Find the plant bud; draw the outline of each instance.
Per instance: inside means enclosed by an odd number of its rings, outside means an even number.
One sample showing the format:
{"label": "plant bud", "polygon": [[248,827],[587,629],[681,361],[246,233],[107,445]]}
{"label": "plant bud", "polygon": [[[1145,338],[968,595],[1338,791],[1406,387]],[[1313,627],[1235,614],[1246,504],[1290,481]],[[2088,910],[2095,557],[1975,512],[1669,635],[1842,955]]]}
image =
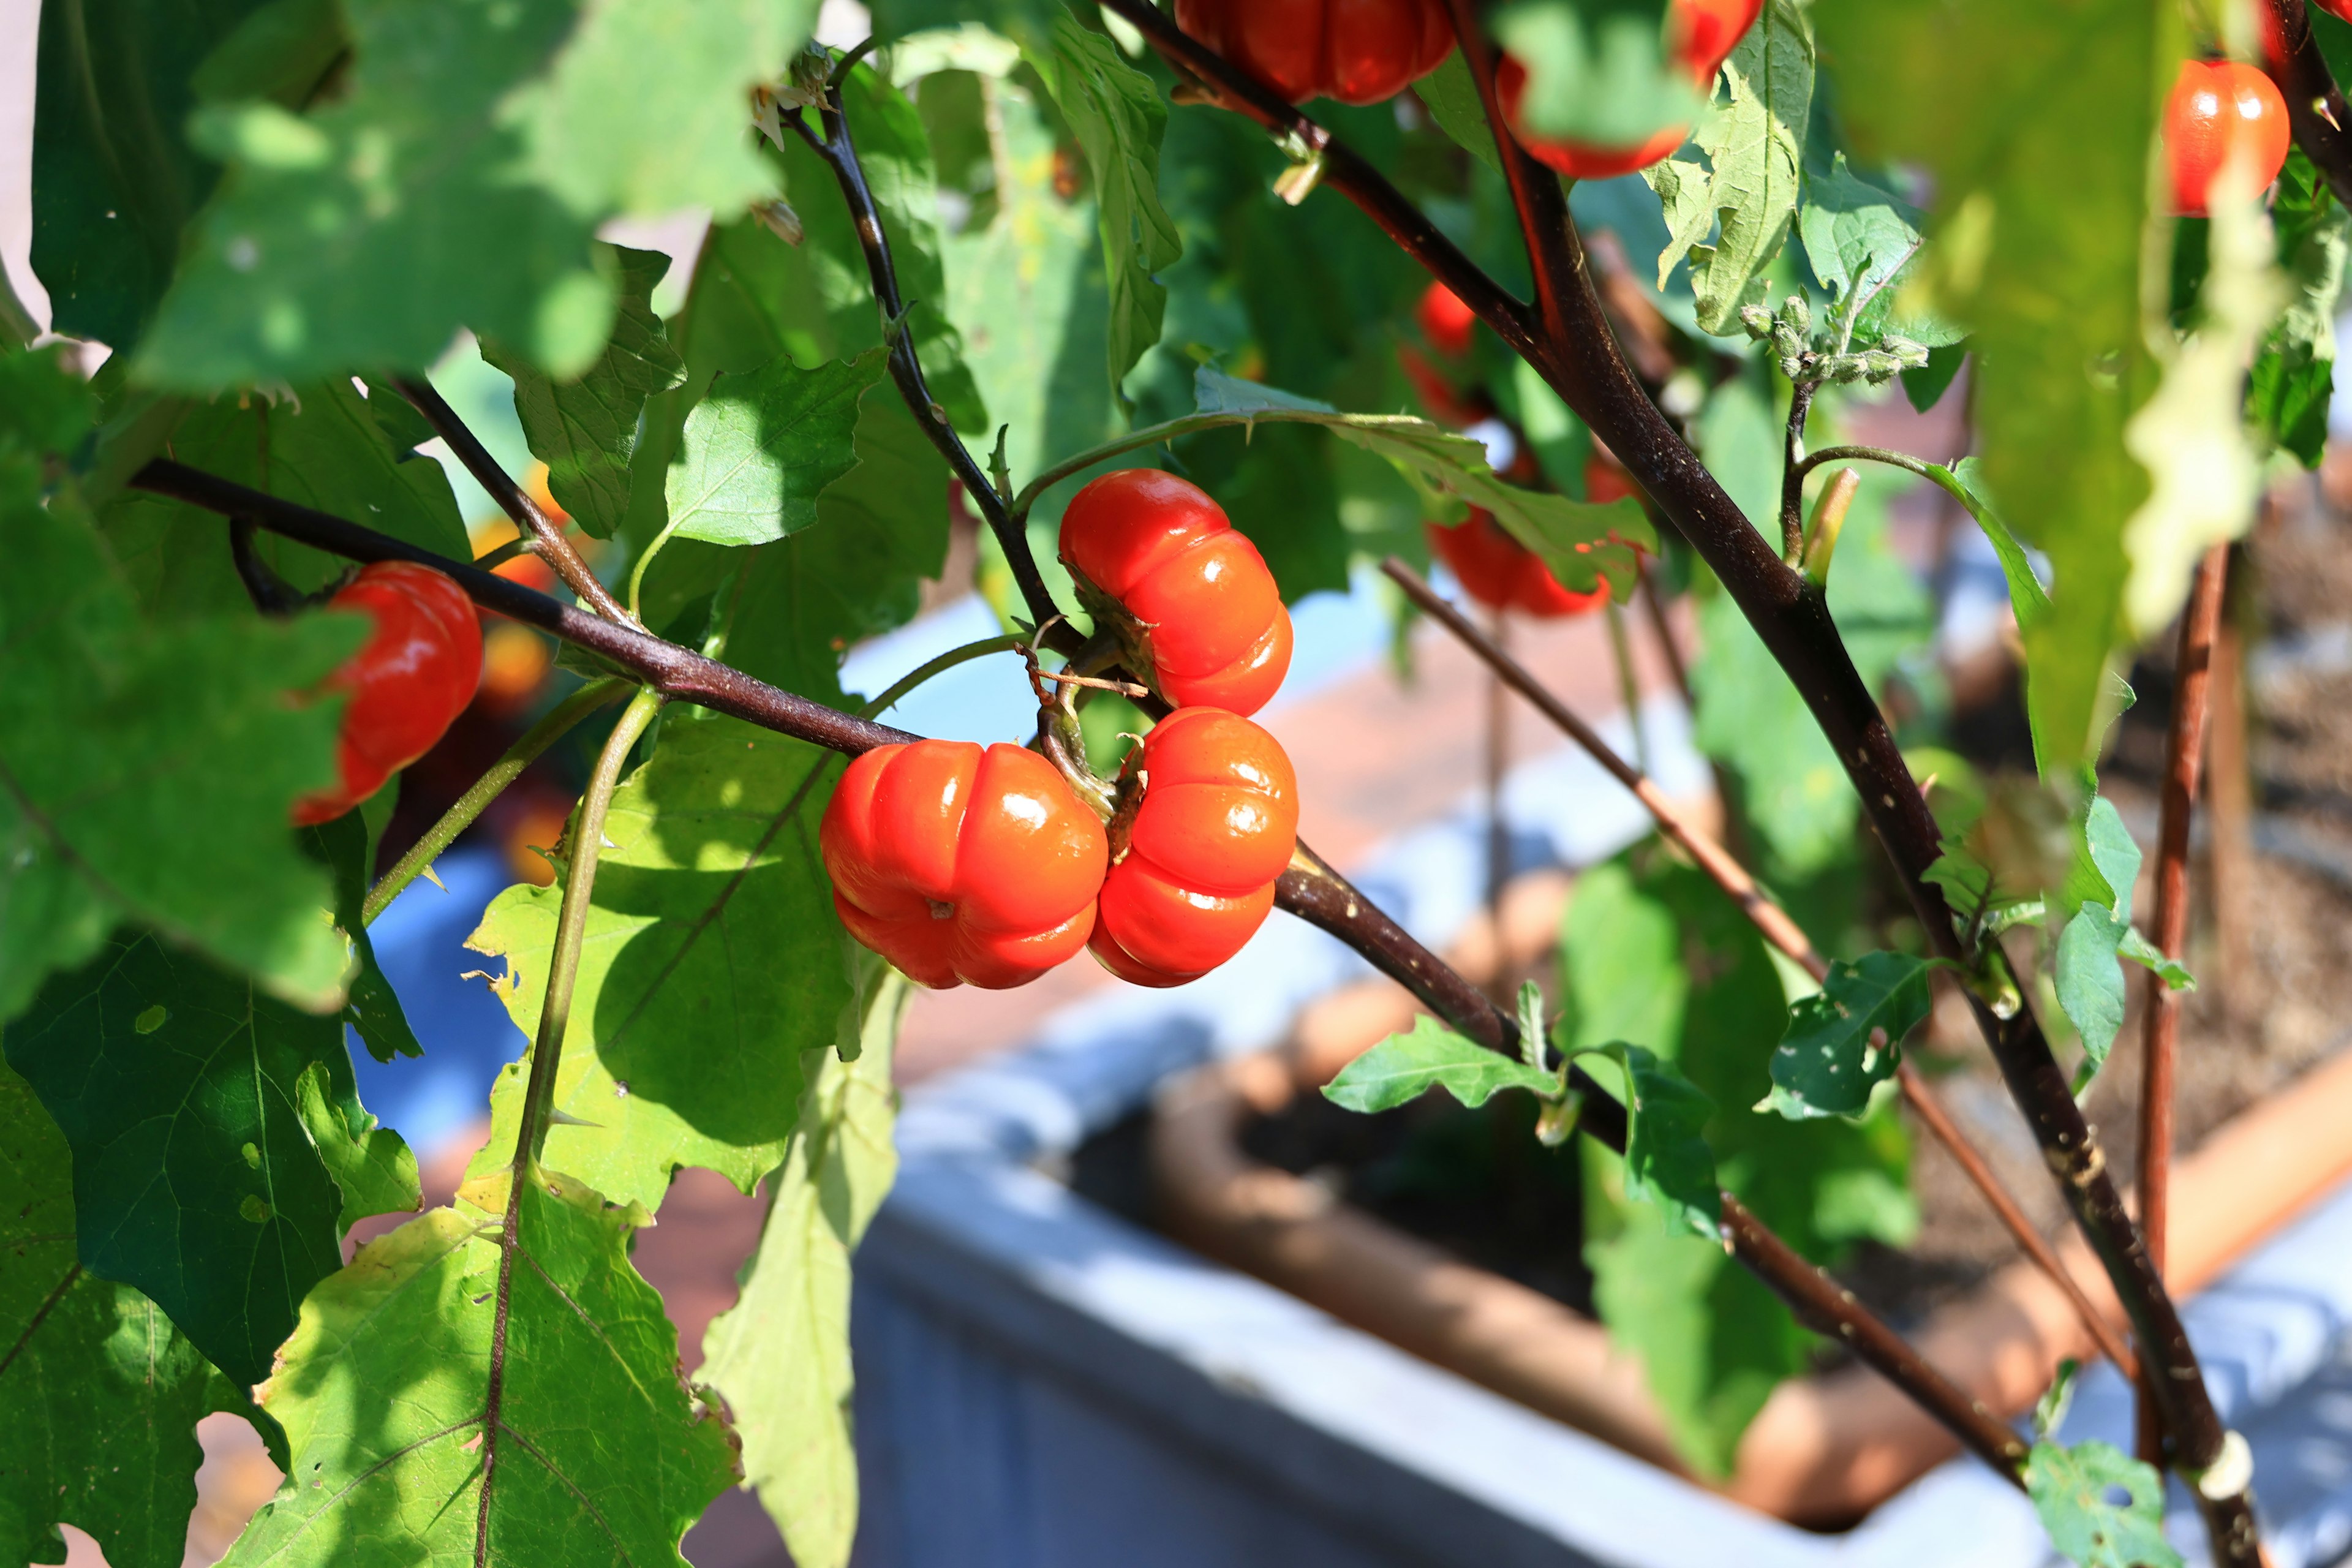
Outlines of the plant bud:
{"label": "plant bud", "polygon": [[1781,315],[1783,321],[1801,335],[1810,336],[1812,325],[1809,303],[1802,296],[1791,294],[1785,300]]}
{"label": "plant bud", "polygon": [[1741,324],[1752,339],[1761,342],[1771,335],[1775,325],[1771,313],[1759,304],[1750,304],[1742,307],[1739,312]]}

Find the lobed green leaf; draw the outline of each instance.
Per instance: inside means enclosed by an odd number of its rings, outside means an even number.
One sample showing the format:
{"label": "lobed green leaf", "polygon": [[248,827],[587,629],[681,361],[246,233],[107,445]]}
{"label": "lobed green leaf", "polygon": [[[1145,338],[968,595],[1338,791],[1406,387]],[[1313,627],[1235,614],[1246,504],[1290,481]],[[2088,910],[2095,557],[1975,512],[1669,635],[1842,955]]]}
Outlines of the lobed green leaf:
{"label": "lobed green leaf", "polygon": [[667,480],[668,530],[678,537],[728,545],[760,544],[786,537],[817,521],[817,496],[857,463],[853,440],[861,396],[885,374],[887,351],[877,348],[846,362],[828,362],[806,370],[782,356],[758,371],[717,378],[688,417]]}
{"label": "lobed green leaf", "polygon": [[1910,955],[1876,951],[1855,962],[1834,961],[1820,992],[1791,1004],[1787,1028],[1770,1063],[1772,1089],[1765,1107],[1794,1121],[1821,1116],[1855,1116],[1867,1110],[1875,1087],[1893,1077],[1901,1061],[1901,1042],[1931,1011],[1927,963]]}
{"label": "lobed green leaf", "polygon": [[1561,1094],[1560,1076],[1488,1049],[1424,1014],[1417,1016],[1410,1032],[1390,1036],[1352,1060],[1323,1088],[1324,1096],[1344,1109],[1369,1114],[1404,1105],[1432,1089],[1444,1089],[1465,1106],[1476,1107],[1505,1089],[1524,1089],[1548,1099]]}

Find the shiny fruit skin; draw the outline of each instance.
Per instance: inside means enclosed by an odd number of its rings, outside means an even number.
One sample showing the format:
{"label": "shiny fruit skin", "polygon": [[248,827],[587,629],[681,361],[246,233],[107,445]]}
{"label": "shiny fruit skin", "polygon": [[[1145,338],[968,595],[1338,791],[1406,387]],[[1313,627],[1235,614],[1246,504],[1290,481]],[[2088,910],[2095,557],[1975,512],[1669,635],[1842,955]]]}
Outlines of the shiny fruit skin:
{"label": "shiny fruit skin", "polygon": [[1454,47],[1454,36],[1445,0],[1178,0],[1175,19],[1183,31],[1296,104],[1320,96],[1357,106],[1384,101],[1440,65]]}
{"label": "shiny fruit skin", "polygon": [[2256,179],[2254,190],[2265,189],[2277,176],[2289,149],[2291,132],[2284,100],[2268,77],[2254,67],[2232,61],[2186,61],[2164,111],[2164,136],[2176,215],[2204,216],[2211,184],[2234,153],[2245,157]]}
{"label": "shiny fruit skin", "polygon": [[[1518,110],[1528,79],[1522,64],[1506,55],[1497,66],[1496,87],[1507,122],[1532,157],[1571,178],[1601,179],[1624,174],[1654,164],[1678,149],[1690,134],[1688,124],[1664,127],[1642,142],[1627,148],[1536,137],[1518,129]],[[1672,56],[1685,67],[1702,93],[1711,91],[1717,71],[1760,14],[1763,0],[1670,0],[1667,21]]]}
{"label": "shiny fruit skin", "polygon": [[1591,593],[1575,593],[1559,584],[1537,555],[1501,528],[1487,511],[1474,508],[1465,522],[1449,527],[1432,523],[1426,531],[1432,548],[1474,599],[1493,608],[1517,610],[1538,618],[1555,618],[1583,614],[1605,605],[1611,596],[1608,583],[1602,578]]}
{"label": "shiny fruit skin", "polygon": [[294,806],[293,820],[303,826],[331,820],[374,794],[393,773],[413,763],[433,747],[472,700],[481,674],[483,641],[478,612],[464,590],[446,575],[412,562],[385,562],[368,565],[330,599],[330,607],[369,615],[375,626],[366,644],[329,679],[326,689],[351,694],[342,712],[337,751],[339,786],[303,797]]}
{"label": "shiny fruit skin", "polygon": [[926,740],[870,750],[853,762],[837,786],[819,827],[820,850],[834,887],[835,910],[853,936],[925,987],[1007,989],[1028,983],[1078,952],[1093,930],[1108,848],[1102,824],[1042,756],[1011,744]]}
{"label": "shiny fruit skin", "polygon": [[1262,556],[1204,491],[1178,477],[1153,469],[1127,469],[1095,479],[1070,500],[1059,534],[1061,558],[1077,575],[1090,605],[1113,600],[1128,623],[1120,631],[1140,665],[1149,658],[1149,681],[1173,707],[1209,705],[1246,715],[1262,708],[1279,688],[1293,652],[1291,621]]}
{"label": "shiny fruit skin", "polygon": [[1089,945],[1108,969],[1136,984],[1164,987],[1194,980],[1227,961],[1255,934],[1273,905],[1276,880],[1290,862],[1297,837],[1297,789],[1295,771],[1278,742],[1256,724],[1220,709],[1190,707],[1171,714],[1146,736],[1128,787],[1139,778],[1142,793],[1127,832],[1125,848],[1103,882],[1098,920]]}
{"label": "shiny fruit skin", "polygon": [[1455,360],[1466,355],[1470,349],[1476,318],[1475,311],[1442,282],[1432,281],[1423,294],[1415,308],[1415,320],[1427,342],[1442,353]]}

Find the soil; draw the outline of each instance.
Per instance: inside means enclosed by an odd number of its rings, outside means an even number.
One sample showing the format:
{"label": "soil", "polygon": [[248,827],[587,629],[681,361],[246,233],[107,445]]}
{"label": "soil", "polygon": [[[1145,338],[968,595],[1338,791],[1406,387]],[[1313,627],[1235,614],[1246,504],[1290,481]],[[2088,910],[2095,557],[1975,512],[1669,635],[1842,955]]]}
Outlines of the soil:
{"label": "soil", "polygon": [[[2231,623],[2255,654],[2244,661],[2249,743],[2233,747],[2221,715],[2210,769],[2235,769],[2251,789],[2208,788],[2190,864],[2191,921],[2187,963],[2201,982],[2183,1007],[2177,1127],[2183,1150],[2352,1040],[2352,524],[2306,480],[2278,493],[2232,570]],[[1381,1117],[1355,1116],[1311,1094],[1244,1130],[1246,1150],[1469,1260],[1589,1311],[1590,1278],[1581,1265],[1579,1163],[1565,1151],[1545,1151],[1530,1137],[1533,1109],[1510,1095],[1473,1112],[1437,1094]],[[1952,1160],[1915,1125],[1914,1180],[1924,1219],[1918,1242],[1903,1251],[1868,1246],[1838,1265],[1840,1279],[1899,1328],[1913,1324],[2017,1257],[2017,1247]],[[1954,992],[1912,1047],[1958,1121],[2046,1234],[2066,1223],[2057,1192]],[[2172,681],[2170,634],[2132,672],[2139,704],[2120,721],[2102,784],[2145,849],[2153,850]],[[2116,1171],[2136,1170],[2140,1022],[2147,977],[2133,971],[2130,1009],[2112,1056],[2084,1100]],[[1149,1218],[1140,1118],[1106,1134],[1072,1162],[1075,1184],[1137,1218]],[[1964,714],[1954,733],[1983,765],[2018,765],[2024,727],[2012,671],[1983,710]],[[2144,919],[2154,904],[2146,869],[2135,901]],[[1536,970],[1549,983],[1557,964],[1548,956]]]}

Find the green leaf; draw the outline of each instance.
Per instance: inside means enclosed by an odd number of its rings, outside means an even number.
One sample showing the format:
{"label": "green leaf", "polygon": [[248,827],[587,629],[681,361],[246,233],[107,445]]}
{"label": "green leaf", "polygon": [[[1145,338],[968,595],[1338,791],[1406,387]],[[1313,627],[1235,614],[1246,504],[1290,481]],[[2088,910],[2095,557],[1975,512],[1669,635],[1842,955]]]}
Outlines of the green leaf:
{"label": "green leaf", "polygon": [[[518,1254],[501,1302],[500,1258],[510,1179],[505,1172],[461,1189],[457,1207],[437,1209],[374,1241],[311,1294],[259,1401],[287,1431],[293,1460],[286,1481],[231,1548],[227,1564],[351,1565],[495,1561],[520,1568],[675,1563],[683,1532],[737,1474],[725,1423],[694,1398],[677,1371],[677,1339],[656,1293],[631,1267],[626,1249],[649,1215],[637,1206],[610,1204],[573,1176],[533,1173],[513,1210]],[[489,1370],[504,1370],[494,1425],[489,1422]]]}
{"label": "green leaf", "polygon": [[1495,18],[1496,37],[1528,73],[1518,117],[1529,131],[1548,137],[1607,147],[1635,146],[1669,125],[1690,122],[1705,108],[1705,92],[1695,90],[1687,69],[1671,58],[1666,45],[1668,6],[1657,0],[1516,0]]}
{"label": "green leaf", "polygon": [[2249,388],[2248,416],[2273,443],[2291,451],[2308,467],[2316,467],[2325,445],[2336,348],[2334,319],[2344,276],[2347,237],[2352,217],[2336,200],[2307,157],[2298,149],[2290,152],[2272,208],[2278,263],[2293,288],[2290,302],[2255,360]]}
{"label": "green leaf", "polygon": [[1787,1029],[1771,1062],[1772,1089],[1766,1107],[1793,1120],[1822,1116],[1855,1116],[1866,1110],[1876,1086],[1893,1077],[1900,1062],[1902,1041],[1931,1011],[1927,963],[1910,955],[1877,951],[1856,962],[1834,961],[1820,992],[1791,1004]]}
{"label": "green leaf", "polygon": [[1901,380],[1908,401],[1916,412],[1925,413],[1937,405],[1956,378],[1969,352],[1965,340],[1931,348],[1927,363],[1901,371]]}
{"label": "green leaf", "polygon": [[[1990,0],[1958,7],[1822,0],[1814,8],[1825,56],[1838,62],[1838,106],[1862,153],[1875,160],[1910,160],[1928,173],[1937,196],[1935,308],[1973,331],[1975,429],[1987,479],[2020,539],[2047,554],[2055,588],[2052,613],[2024,636],[2044,769],[2070,768],[2093,752],[2101,729],[2105,661],[2123,636],[2124,526],[2147,492],[2147,476],[2124,447],[2124,424],[2150,384],[2140,317],[2139,258],[2156,108],[2171,84],[2175,58],[2158,46],[2159,17],[2133,0],[2097,0],[2059,8],[2031,0]],[[2093,57],[2112,68],[2080,69]]]}
{"label": "green leaf", "polygon": [[22,1078],[0,1066],[0,1406],[9,1413],[0,1428],[0,1560],[16,1563],[67,1561],[56,1524],[71,1523],[93,1535],[113,1568],[175,1568],[181,1563],[202,1454],[194,1428],[207,1413],[243,1410],[245,1402],[151,1301],[131,1287],[102,1280],[76,1260],[71,1155],[65,1140]]}
{"label": "green leaf", "polygon": [[363,369],[419,369],[438,356],[461,323],[501,341],[561,379],[588,367],[609,338],[614,288],[589,245],[597,223],[616,213],[652,216],[698,205],[731,212],[775,187],[745,132],[749,89],[782,71],[814,20],[809,0],[729,0],[680,12],[664,0],[539,0],[423,8],[392,0],[349,0],[353,63],[339,94],[303,116],[257,100],[208,109],[194,128],[199,144],[236,169],[210,210],[138,356],[141,374],[158,384],[194,390]]}
{"label": "green leaf", "polygon": [[2051,920],[2061,927],[2052,974],[2058,1002],[2080,1034],[2092,1071],[2104,1063],[2123,1018],[2126,993],[2117,954],[2131,929],[2133,890],[2142,857],[2111,801],[2094,795],[2076,825],[2080,838],[2074,865],[2052,902]]}
{"label": "green leaf", "polygon": [[134,919],[254,975],[275,994],[312,1008],[341,1007],[350,947],[319,913],[328,901],[325,879],[297,853],[286,823],[293,799],[334,779],[335,705],[290,701],[329,674],[365,637],[359,617],[320,615],[286,624],[218,618],[152,627],[140,624],[126,588],[69,491],[41,503],[28,460],[0,458],[0,535],[8,539],[8,570],[0,573],[0,1020],[16,1014],[50,970],[81,964],[119,920]]}
{"label": "green leaf", "polygon": [[782,539],[816,521],[818,493],[856,467],[855,434],[860,397],[884,375],[887,351],[875,348],[851,361],[825,363],[809,370],[781,357],[757,372],[719,377],[687,418],[677,458],[667,477],[668,528],[676,536],[727,545],[758,544]]}
{"label": "green leaf", "polygon": [[307,854],[327,867],[333,879],[335,924],[352,944],[355,963],[341,1020],[357,1033],[375,1061],[389,1063],[398,1056],[414,1058],[424,1054],[405,1017],[400,1000],[380,967],[362,912],[374,842],[362,813],[354,810],[322,825],[299,830]]}
{"label": "green leaf", "polygon": [[[341,1221],[393,1190],[378,1179],[348,1194],[339,1189],[335,1170],[354,1163],[343,1148],[326,1155],[313,1137],[323,1119],[303,1115],[301,1080],[317,1071],[317,1102],[340,1117],[347,1142],[374,1128],[357,1100],[341,1018],[296,1012],[196,957],[166,950],[153,936],[124,934],[82,971],[56,977],[1,1039],[9,1064],[39,1095],[73,1150],[80,1259],[93,1273],[136,1286],[164,1309],[201,1352],[241,1386],[260,1381],[310,1288],[339,1268]],[[374,1131],[364,1152],[367,1163],[398,1165],[397,1135]],[[406,1194],[394,1207],[415,1206],[413,1164]]]}
{"label": "green leaf", "polygon": [[631,462],[646,399],[683,383],[687,370],[649,304],[651,294],[671,264],[664,254],[615,247],[619,298],[613,334],[598,360],[575,380],[559,383],[493,339],[481,342],[484,359],[513,378],[515,406],[533,454],[548,466],[548,487],[555,501],[594,538],[610,538],[628,511]]}
{"label": "green leaf", "polygon": [[1715,1161],[1702,1131],[1714,1112],[1714,1103],[1674,1067],[1643,1047],[1614,1042],[1577,1054],[1601,1056],[1616,1063],[1623,1076],[1628,1130],[1623,1159],[1627,1197],[1656,1205],[1668,1217],[1670,1227],[1711,1238],[1717,1237],[1721,1200]]}
{"label": "green leaf", "polygon": [[[1864,1237],[1902,1246],[1916,1226],[1906,1185],[1902,1125],[1884,1110],[1864,1121],[1827,1120],[1796,1123],[1750,1109],[1765,1085],[1787,1005],[1780,976],[1760,936],[1706,876],[1650,846],[1582,872],[1560,931],[1568,1044],[1588,1046],[1630,1037],[1646,1040],[1716,1103],[1706,1134],[1719,1180],[1804,1256],[1833,1263],[1843,1246]],[[1774,1296],[1729,1259],[1711,1234],[1703,1238],[1657,1207],[1611,1195],[1623,1180],[1615,1158],[1588,1152],[1587,1261],[1596,1274],[1596,1302],[1614,1341],[1639,1355],[1681,1453],[1707,1474],[1727,1470],[1744,1428],[1776,1383],[1804,1369],[1811,1340]]]}
{"label": "green leaf", "polygon": [[2195,990],[2197,985],[2193,974],[2179,962],[2166,955],[2134,927],[2127,927],[2118,947],[2118,956],[2143,965],[2160,976],[2171,990]]}
{"label": "green leaf", "polygon": [[1700,326],[1719,335],[1738,331],[1738,310],[1759,296],[1760,277],[1782,247],[1796,211],[1801,156],[1812,91],[1815,52],[1810,25],[1794,0],[1770,0],[1725,66],[1730,102],[1709,112],[1696,139],[1708,163],[1670,159],[1643,172],[1661,198],[1672,237],[1660,257],[1659,287],[1663,289],[1675,260],[1688,258]]}
{"label": "green leaf", "polygon": [[256,8],[258,0],[202,0],[174,5],[154,0],[58,0],[41,8],[35,91],[32,267],[49,295],[55,330],[107,342],[120,353],[138,343],[171,279],[186,224],[209,197],[221,174],[218,165],[189,146],[180,132],[196,101],[192,79],[207,56]]}
{"label": "green leaf", "polygon": [[712,1321],[705,1338],[704,1376],[726,1397],[742,1443],[744,1468],[801,1568],[846,1568],[856,1531],[859,1491],[850,1421],[854,1381],[849,1338],[851,1256],[895,1178],[893,1045],[911,988],[878,958],[858,952],[859,994],[844,1008],[838,1049],[819,1052],[790,1152],[772,1181],[769,1215],[736,1306]]}
{"label": "green leaf", "polygon": [[378,1124],[374,1117],[358,1107],[355,1096],[347,1093],[338,1099],[334,1072],[325,1063],[313,1061],[295,1080],[295,1109],[342,1198],[336,1225],[343,1230],[372,1215],[415,1211],[422,1207],[421,1184],[415,1155],[398,1133]]}
{"label": "green leaf", "polygon": [[[433,552],[463,560],[473,554],[446,471],[435,461],[413,458],[393,431],[412,434],[414,409],[386,389],[363,396],[344,378],[300,384],[289,392],[158,407],[165,426],[158,437],[180,461],[292,502],[355,521]],[[100,511],[100,529],[145,610],[166,616],[209,614],[247,622],[253,611],[229,556],[225,523],[218,514],[146,491],[125,489]],[[264,533],[257,538],[257,552],[301,592],[316,592],[352,569],[347,561]]]}
{"label": "green leaf", "polygon": [[1798,225],[1815,277],[1833,295],[1832,326],[1842,321],[1850,301],[1867,298],[1854,329],[1858,342],[1872,342],[1891,326],[1902,335],[1933,349],[1958,342],[1958,330],[1932,319],[1895,321],[1904,280],[1916,274],[1924,216],[1906,202],[1852,174],[1843,151],[1835,153],[1828,174],[1805,176]]}
{"label": "green leaf", "polygon": [[1442,132],[1490,169],[1500,174],[1499,157],[1475,83],[1458,47],[1432,73],[1414,85],[1414,91]]}
{"label": "green leaf", "polygon": [[1557,579],[1574,591],[1588,592],[1604,578],[1621,597],[1630,592],[1636,569],[1635,547],[1656,552],[1656,536],[1640,503],[1629,497],[1600,506],[1509,485],[1494,474],[1481,443],[1412,416],[1343,414],[1319,402],[1228,376],[1204,365],[1196,372],[1196,408],[1202,414],[1228,416],[1252,423],[1304,423],[1322,426],[1345,441],[1378,454],[1437,490],[1484,510],[1539,556]]}
{"label": "green leaf", "polygon": [[[2023,1468],[2028,1491],[2056,1550],[2083,1568],[2182,1568],[2183,1560],[2164,1534],[2164,1482],[2158,1470],[2103,1442],[2088,1441],[2068,1447],[2046,1441],[2034,1443]],[[2127,1501],[2109,1501],[2111,1492],[2120,1489]]]}
{"label": "green leaf", "polygon": [[1108,356],[1111,385],[1117,391],[1141,355],[1160,340],[1167,291],[1154,275],[1176,263],[1182,254],[1182,237],[1160,200],[1159,152],[1168,111],[1152,79],[1125,61],[1109,37],[1087,29],[1066,14],[1054,22],[1052,53],[1032,50],[1025,56],[1057,103],[1090,166],[1110,299]]}
{"label": "green leaf", "polygon": [[[831,754],[728,718],[667,721],[656,753],[614,793],[553,1102],[568,1121],[549,1130],[546,1156],[621,1203],[658,1204],[678,1165],[719,1170],[747,1193],[783,1159],[803,1091],[802,1053],[834,1040],[834,1022],[848,992],[841,934],[814,840],[829,789],[811,773],[831,763]],[[520,1029],[536,1034],[561,900],[561,888],[517,886],[493,900],[467,946],[509,963],[495,988]],[[472,1169],[480,1174],[509,1157],[529,1059],[506,1068],[493,1095],[493,1135]]]}
{"label": "green leaf", "polygon": [[2038,626],[2050,611],[2050,597],[2025,552],[2003,520],[1989,491],[1981,459],[1973,456],[1961,458],[1947,471],[1964,492],[1963,499],[1993,548],[2000,562],[2021,632]]}
{"label": "green leaf", "polygon": [[1557,1098],[1561,1092],[1559,1077],[1483,1047],[1424,1014],[1417,1016],[1411,1032],[1391,1035],[1355,1058],[1324,1087],[1325,1097],[1345,1109],[1368,1114],[1408,1103],[1433,1088],[1444,1089],[1465,1106],[1476,1107],[1507,1088],[1526,1089],[1543,1098]]}

